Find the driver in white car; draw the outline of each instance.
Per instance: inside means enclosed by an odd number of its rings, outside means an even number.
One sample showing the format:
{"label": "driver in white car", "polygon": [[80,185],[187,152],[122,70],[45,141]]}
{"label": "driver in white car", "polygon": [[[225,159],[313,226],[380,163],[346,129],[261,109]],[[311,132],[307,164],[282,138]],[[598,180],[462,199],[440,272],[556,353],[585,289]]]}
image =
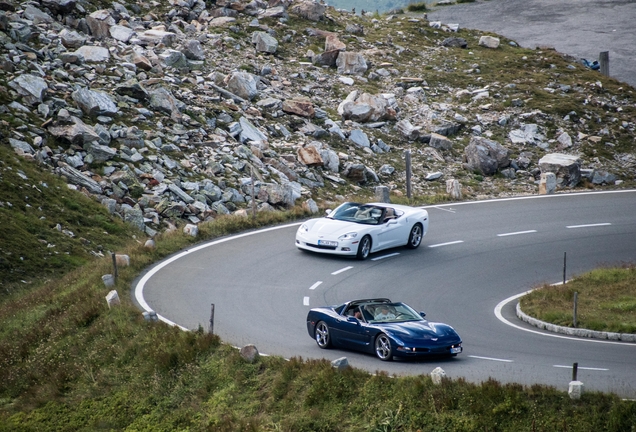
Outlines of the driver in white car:
{"label": "driver in white car", "polygon": [[382,305],[380,308],[380,314],[379,312],[376,316],[375,314],[375,320],[381,320],[394,319],[397,317],[393,313],[389,311],[389,309],[386,305]]}

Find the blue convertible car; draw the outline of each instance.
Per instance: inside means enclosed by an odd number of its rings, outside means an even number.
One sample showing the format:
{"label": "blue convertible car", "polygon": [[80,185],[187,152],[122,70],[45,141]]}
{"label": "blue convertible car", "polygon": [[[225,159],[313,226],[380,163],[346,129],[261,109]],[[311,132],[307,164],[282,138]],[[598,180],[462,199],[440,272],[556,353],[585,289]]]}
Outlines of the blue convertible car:
{"label": "blue convertible car", "polygon": [[430,322],[424,319],[425,313],[417,312],[406,304],[383,298],[351,301],[340,305],[314,308],[309,311],[307,318],[307,329],[309,334],[317,343],[319,347],[325,349],[331,346],[373,353],[381,360],[388,361],[395,357],[415,357],[435,355],[444,355],[455,356],[462,352],[462,340],[453,328],[447,324]]}

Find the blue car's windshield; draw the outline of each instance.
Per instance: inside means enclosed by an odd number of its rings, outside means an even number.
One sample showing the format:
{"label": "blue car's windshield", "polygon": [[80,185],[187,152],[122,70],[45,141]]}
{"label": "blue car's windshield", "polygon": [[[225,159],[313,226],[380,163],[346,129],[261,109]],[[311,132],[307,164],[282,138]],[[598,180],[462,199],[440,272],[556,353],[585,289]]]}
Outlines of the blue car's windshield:
{"label": "blue car's windshield", "polygon": [[385,209],[373,205],[354,203],[344,203],[328,215],[329,218],[338,220],[363,224],[369,224],[376,225],[381,223],[383,215]]}
{"label": "blue car's windshield", "polygon": [[375,323],[398,322],[411,321],[418,321],[423,319],[421,315],[410,307],[403,303],[370,303],[363,306],[368,323]]}

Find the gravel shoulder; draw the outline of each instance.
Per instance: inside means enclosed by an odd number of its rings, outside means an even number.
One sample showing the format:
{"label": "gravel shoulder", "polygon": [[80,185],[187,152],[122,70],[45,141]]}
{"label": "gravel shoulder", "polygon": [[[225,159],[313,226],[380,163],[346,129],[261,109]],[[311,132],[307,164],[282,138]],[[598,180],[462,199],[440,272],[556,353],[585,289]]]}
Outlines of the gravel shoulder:
{"label": "gravel shoulder", "polygon": [[541,46],[553,47],[560,52],[592,61],[598,59],[600,52],[609,51],[610,67],[610,76],[636,88],[636,2],[628,0],[479,0],[477,2],[433,7],[428,13],[428,21],[440,21],[445,24],[458,23],[460,27],[492,32],[513,40],[523,47],[534,48]]}

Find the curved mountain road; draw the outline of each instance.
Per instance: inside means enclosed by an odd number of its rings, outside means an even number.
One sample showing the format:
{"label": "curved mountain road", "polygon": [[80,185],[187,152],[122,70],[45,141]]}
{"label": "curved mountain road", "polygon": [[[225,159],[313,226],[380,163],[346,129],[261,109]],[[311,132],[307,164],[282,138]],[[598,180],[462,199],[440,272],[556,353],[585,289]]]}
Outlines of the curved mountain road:
{"label": "curved mountain road", "polygon": [[[489,378],[528,385],[539,383],[567,390],[573,362],[579,365],[578,377],[588,389],[610,392],[636,399],[636,344],[573,338],[541,331],[518,320],[514,314],[515,296],[541,283],[561,282],[563,275],[563,255],[567,252],[567,278],[605,264],[629,261],[636,259],[636,190],[552,195],[429,206],[430,229],[419,250],[398,248],[373,254],[367,262],[303,252],[294,247],[295,224],[270,228],[205,243],[177,254],[147,270],[133,289],[141,308],[155,310],[162,319],[189,329],[208,326],[212,302],[215,306],[214,332],[233,345],[255,344],[261,353],[291,357],[335,359],[346,355],[351,365],[372,372],[380,370],[399,375],[428,373],[440,365],[449,377],[481,382]],[[305,319],[309,307],[338,303],[355,298],[385,297],[403,301],[426,313],[428,319],[450,323],[464,339],[464,353],[453,359],[381,362],[372,356],[347,351],[319,349],[306,332]]]}

